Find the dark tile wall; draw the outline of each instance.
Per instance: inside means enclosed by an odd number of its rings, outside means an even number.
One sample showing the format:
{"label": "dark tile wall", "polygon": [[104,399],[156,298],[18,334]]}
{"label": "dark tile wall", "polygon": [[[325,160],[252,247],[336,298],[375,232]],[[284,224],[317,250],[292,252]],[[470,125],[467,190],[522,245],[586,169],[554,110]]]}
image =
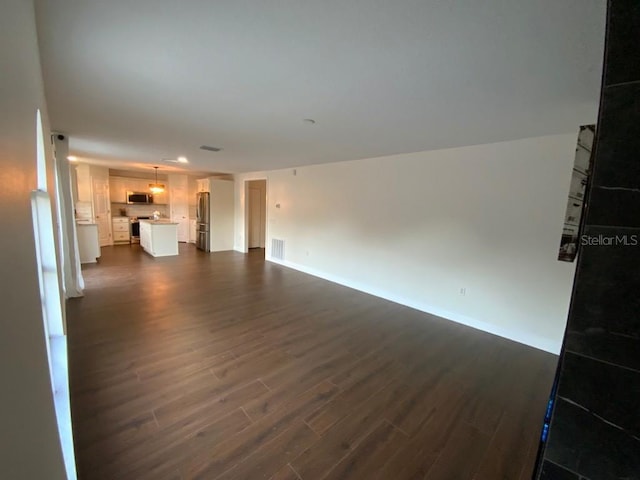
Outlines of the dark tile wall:
{"label": "dark tile wall", "polygon": [[547,441],[542,447],[535,479],[640,480],[640,0],[609,0],[603,81],[593,163],[593,173],[587,198],[582,243],[579,254],[573,294],[563,349],[560,359],[554,405]]}
{"label": "dark tile wall", "polygon": [[542,473],[540,477],[541,480],[580,480],[579,476],[559,466],[548,461],[545,461],[542,467]]}

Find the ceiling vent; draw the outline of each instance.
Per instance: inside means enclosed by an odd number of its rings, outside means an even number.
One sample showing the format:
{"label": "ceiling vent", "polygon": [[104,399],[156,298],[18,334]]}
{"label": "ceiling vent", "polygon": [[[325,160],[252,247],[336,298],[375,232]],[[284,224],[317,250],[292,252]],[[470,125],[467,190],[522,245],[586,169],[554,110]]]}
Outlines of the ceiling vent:
{"label": "ceiling vent", "polygon": [[203,145],[199,147],[199,148],[203,150],[215,152],[218,152],[222,150],[223,149],[211,146]]}

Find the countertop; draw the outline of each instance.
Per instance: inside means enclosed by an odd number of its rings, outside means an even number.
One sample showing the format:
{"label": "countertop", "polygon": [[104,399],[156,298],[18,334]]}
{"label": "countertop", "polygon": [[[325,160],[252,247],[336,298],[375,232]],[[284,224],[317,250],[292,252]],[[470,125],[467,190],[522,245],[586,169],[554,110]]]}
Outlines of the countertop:
{"label": "countertop", "polygon": [[178,223],[177,222],[173,222],[169,220],[151,220],[141,219],[139,220],[142,224],[142,222],[148,223],[152,225],[178,225]]}

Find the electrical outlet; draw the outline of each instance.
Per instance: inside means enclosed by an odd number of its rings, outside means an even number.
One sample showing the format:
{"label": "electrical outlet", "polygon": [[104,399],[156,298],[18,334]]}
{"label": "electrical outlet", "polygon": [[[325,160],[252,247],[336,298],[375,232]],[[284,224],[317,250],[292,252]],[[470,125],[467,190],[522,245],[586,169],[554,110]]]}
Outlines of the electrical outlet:
{"label": "electrical outlet", "polygon": [[460,295],[462,296],[466,296],[466,287],[461,287],[460,290]]}

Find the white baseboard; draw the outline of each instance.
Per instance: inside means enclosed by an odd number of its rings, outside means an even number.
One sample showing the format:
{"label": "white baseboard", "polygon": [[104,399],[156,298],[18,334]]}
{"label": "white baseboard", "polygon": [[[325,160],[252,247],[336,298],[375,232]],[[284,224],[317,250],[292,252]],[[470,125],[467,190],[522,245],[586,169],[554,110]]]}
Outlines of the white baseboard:
{"label": "white baseboard", "polygon": [[356,282],[325,272],[292,262],[277,260],[266,254],[265,260],[347,287],[430,314],[483,331],[498,336],[554,354],[558,355],[561,348],[561,341],[554,341],[548,338],[517,329],[509,329],[453,312],[396,295],[381,289],[374,288],[360,282]]}

